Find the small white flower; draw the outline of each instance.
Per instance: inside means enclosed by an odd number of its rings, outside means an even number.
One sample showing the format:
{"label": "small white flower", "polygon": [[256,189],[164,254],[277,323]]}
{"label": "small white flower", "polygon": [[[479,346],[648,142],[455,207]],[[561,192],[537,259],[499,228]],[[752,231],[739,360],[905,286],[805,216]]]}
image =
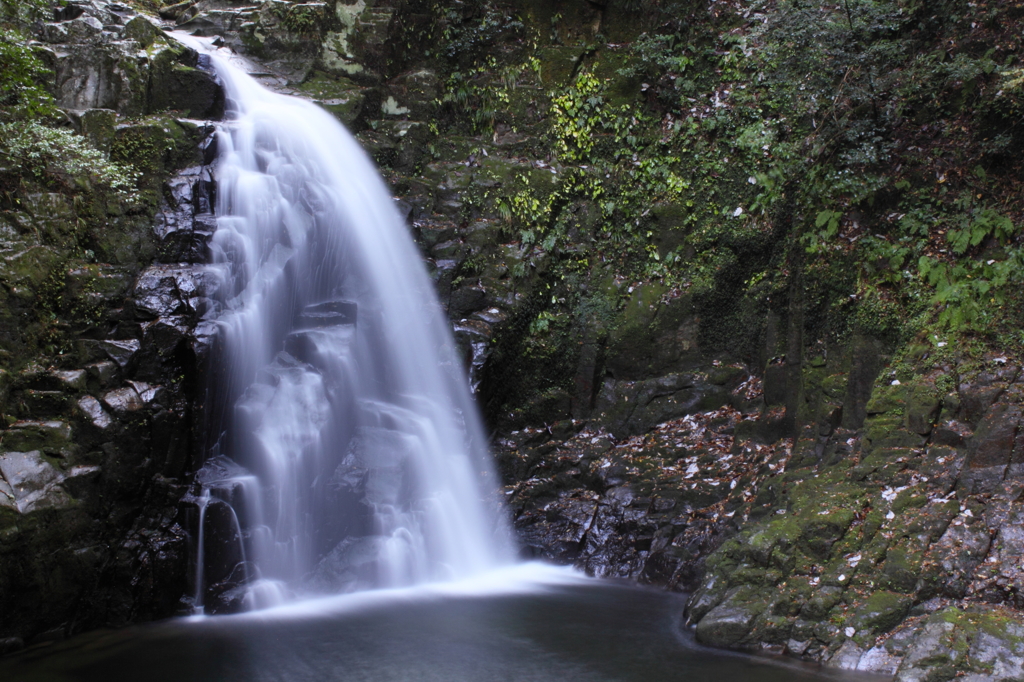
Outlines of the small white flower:
{"label": "small white flower", "polygon": [[757,181],[755,177],[752,176],[748,178],[748,183],[752,185],[756,185]]}
{"label": "small white flower", "polygon": [[891,383],[892,386],[897,386],[901,385],[901,382],[897,379],[898,380],[893,380]]}
{"label": "small white flower", "polygon": [[938,342],[937,346],[940,348],[944,347],[948,345],[947,342]]}
{"label": "small white flower", "polygon": [[885,517],[887,520],[891,520],[895,518],[895,515],[893,511],[889,511]]}
{"label": "small white flower", "polygon": [[744,212],[744,209],[741,207],[737,207],[733,213],[733,217],[737,217],[741,216]]}

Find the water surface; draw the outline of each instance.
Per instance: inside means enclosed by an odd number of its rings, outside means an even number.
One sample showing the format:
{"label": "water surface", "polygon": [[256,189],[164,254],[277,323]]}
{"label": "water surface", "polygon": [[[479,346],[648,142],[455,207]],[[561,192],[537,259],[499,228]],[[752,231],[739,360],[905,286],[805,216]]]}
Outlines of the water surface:
{"label": "water surface", "polygon": [[183,619],[113,632],[90,634],[0,662],[0,678],[8,682],[39,682],[144,680],[155,682],[251,680],[261,682],[627,682],[803,682],[880,680],[885,678],[829,672],[798,663],[730,654],[701,647],[679,620],[686,600],[683,596],[621,584],[581,579],[549,569],[537,569],[545,583],[539,584],[519,570],[500,573],[486,581],[399,590],[367,592],[235,616]]}

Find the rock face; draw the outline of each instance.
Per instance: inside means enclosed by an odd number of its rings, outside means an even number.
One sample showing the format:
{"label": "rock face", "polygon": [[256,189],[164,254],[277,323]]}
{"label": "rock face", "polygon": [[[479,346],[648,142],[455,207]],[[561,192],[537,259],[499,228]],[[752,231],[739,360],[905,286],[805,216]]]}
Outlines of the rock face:
{"label": "rock face", "polygon": [[57,638],[90,627],[118,625],[173,614],[187,582],[189,546],[178,508],[197,443],[202,437],[198,379],[212,342],[204,315],[214,315],[213,282],[202,265],[211,228],[213,184],[203,147],[212,139],[213,125],[196,120],[221,116],[224,96],[213,74],[203,69],[197,54],[169,39],[153,21],[116,2],[71,2],[54,14],[54,21],[37,25],[38,50],[52,70],[49,88],[73,125],[99,150],[141,172],[138,195],[129,199],[90,186],[86,179],[72,189],[20,185],[21,201],[3,204],[3,258],[0,263],[0,413],[0,636],[8,650],[33,640]]}
{"label": "rock face", "polygon": [[[793,218],[784,211],[740,237],[698,223],[691,206],[656,200],[629,214],[649,235],[648,258],[689,257],[681,245],[705,228],[722,248],[708,261],[686,260],[684,279],[631,276],[603,235],[617,226],[631,179],[594,183],[595,167],[613,167],[637,180],[645,151],[636,149],[632,175],[604,160],[624,152],[610,141],[613,116],[584,129],[586,97],[573,103],[589,72],[602,83],[595,111],[643,99],[657,110],[655,82],[628,75],[631,56],[594,38],[599,33],[630,43],[646,28],[639,12],[627,17],[623,3],[484,3],[471,10],[448,5],[432,16],[417,2],[327,3],[318,47],[301,58],[289,47],[270,56],[299,66],[282,67],[276,82],[319,100],[355,131],[383,168],[426,256],[488,417],[496,427],[496,450],[524,553],[575,565],[595,575],[620,577],[693,592],[687,616],[702,640],[719,646],[787,653],[840,667],[898,674],[904,679],[940,679],[949,670],[990,677],[995,669],[961,652],[990,646],[1012,669],[1019,616],[1015,567],[1020,405],[1015,361],[1001,354],[957,354],[931,340],[896,364],[896,344],[875,321],[842,326],[823,311],[826,283],[802,273],[799,253],[779,237]],[[738,218],[745,204],[722,187],[761,183],[725,162],[712,204]],[[693,99],[684,128],[722,108],[723,89],[704,103]],[[559,141],[563,125],[608,147],[600,153]],[[213,9],[187,20],[204,31],[218,31]],[[667,87],[674,97],[694,84],[677,72]],[[235,9],[255,24],[271,26],[263,11]],[[437,40],[425,46],[410,27],[427,25]],[[677,122],[670,114],[656,125],[667,140]],[[788,275],[768,285],[772,271]]]}

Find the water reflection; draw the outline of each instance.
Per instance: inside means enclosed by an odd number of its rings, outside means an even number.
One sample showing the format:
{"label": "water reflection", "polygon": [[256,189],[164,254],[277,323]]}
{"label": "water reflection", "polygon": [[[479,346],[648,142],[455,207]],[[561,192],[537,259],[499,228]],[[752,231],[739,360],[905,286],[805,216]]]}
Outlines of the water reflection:
{"label": "water reflection", "polygon": [[713,651],[699,646],[679,622],[684,597],[630,586],[566,578],[542,587],[508,584],[508,589],[492,595],[449,587],[360,594],[255,614],[175,621],[109,633],[92,634],[0,662],[0,678],[10,682],[161,681],[348,682],[646,682],[654,680],[697,682],[809,682],[827,680],[880,680],[873,676],[828,673],[798,664],[783,663]]}

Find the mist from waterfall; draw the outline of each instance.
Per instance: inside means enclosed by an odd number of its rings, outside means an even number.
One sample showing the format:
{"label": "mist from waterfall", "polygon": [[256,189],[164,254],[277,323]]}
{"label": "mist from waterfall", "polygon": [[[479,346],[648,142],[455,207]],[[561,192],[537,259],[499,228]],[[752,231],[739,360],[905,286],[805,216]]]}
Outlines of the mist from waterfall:
{"label": "mist from waterfall", "polygon": [[[223,433],[214,456],[199,475],[206,498],[199,506],[195,600],[200,606],[214,583],[232,585],[247,609],[270,605],[296,595],[334,593],[462,578],[496,567],[513,559],[511,537],[501,513],[484,433],[445,317],[417,249],[378,171],[355,139],[328,113],[307,101],[271,92],[200,39],[182,39],[209,54],[226,90],[228,114],[218,133],[216,202],[217,228],[212,240],[213,266],[221,275],[224,312],[220,319]],[[210,526],[217,506],[221,534],[239,538],[236,550],[215,544]]]}

